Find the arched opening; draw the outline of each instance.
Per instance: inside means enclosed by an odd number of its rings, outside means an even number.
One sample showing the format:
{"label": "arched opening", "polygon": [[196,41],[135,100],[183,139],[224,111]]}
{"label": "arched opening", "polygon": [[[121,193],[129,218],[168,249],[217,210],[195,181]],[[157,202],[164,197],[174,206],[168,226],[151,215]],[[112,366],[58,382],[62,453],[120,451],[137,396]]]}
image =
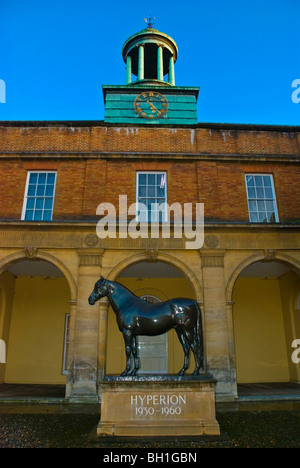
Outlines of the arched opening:
{"label": "arched opening", "polygon": [[50,262],[37,258],[28,260],[23,258],[9,263],[0,276],[1,303],[0,318],[0,338],[6,343],[6,362],[0,365],[0,383],[13,384],[39,384],[66,385],[66,367],[68,336],[68,322],[70,315],[70,304],[71,294],[69,284],[65,276],[59,268]]}
{"label": "arched opening", "polygon": [[[125,286],[137,296],[142,297],[148,300],[163,301],[178,297],[183,297],[195,299],[194,289],[190,281],[181,270],[163,261],[151,262],[147,262],[142,260],[126,267],[119,273],[115,280]],[[184,354],[174,329],[166,334],[151,339],[151,343],[141,337],[140,343],[144,348],[140,356],[140,365],[141,369],[139,373],[150,374],[167,374],[177,374],[183,365]],[[115,374],[119,375],[124,369],[126,365],[124,343],[123,337],[118,328],[113,310],[109,307],[108,317],[106,374],[110,375]],[[189,373],[194,369],[194,360],[191,354],[189,370],[186,372]]]}
{"label": "arched opening", "polygon": [[236,361],[237,381],[241,389],[243,384],[263,383],[268,384],[275,383],[300,382],[299,365],[295,365],[291,359],[292,351],[291,345],[300,329],[296,314],[296,304],[295,295],[298,288],[299,291],[299,275],[295,268],[286,262],[272,261],[257,261],[245,267],[240,273],[235,282],[233,289],[233,319]]}

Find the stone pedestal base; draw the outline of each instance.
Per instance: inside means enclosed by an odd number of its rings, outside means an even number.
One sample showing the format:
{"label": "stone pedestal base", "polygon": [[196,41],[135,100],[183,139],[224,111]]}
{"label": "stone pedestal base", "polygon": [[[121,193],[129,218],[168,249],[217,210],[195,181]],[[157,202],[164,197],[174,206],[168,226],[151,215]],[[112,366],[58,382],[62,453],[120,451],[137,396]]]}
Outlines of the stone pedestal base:
{"label": "stone pedestal base", "polygon": [[170,377],[108,377],[100,383],[101,393],[101,418],[97,430],[97,436],[187,436],[220,435],[220,428],[215,416],[215,382],[209,375],[194,377]]}

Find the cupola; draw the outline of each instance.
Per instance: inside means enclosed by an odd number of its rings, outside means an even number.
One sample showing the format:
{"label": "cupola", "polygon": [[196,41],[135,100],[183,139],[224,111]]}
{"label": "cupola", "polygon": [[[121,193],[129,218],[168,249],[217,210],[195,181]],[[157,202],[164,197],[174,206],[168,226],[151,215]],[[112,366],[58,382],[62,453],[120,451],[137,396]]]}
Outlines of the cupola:
{"label": "cupola", "polygon": [[168,35],[153,28],[153,22],[149,19],[146,28],[128,38],[125,42],[122,49],[122,56],[126,66],[126,84],[120,85],[102,85],[105,108],[105,122],[114,124],[167,125],[197,125],[197,100],[199,91],[199,87],[175,86],[175,75],[174,68],[178,55],[178,49],[174,40]]}
{"label": "cupola", "polygon": [[[143,85],[168,86],[175,86],[175,78],[174,65],[177,59],[178,53],[178,49],[174,40],[167,35],[153,28],[153,22],[149,18],[147,28],[131,36],[124,44],[122,52],[123,58],[126,64],[126,85],[137,86]],[[131,79],[133,74],[136,78],[135,80]]]}

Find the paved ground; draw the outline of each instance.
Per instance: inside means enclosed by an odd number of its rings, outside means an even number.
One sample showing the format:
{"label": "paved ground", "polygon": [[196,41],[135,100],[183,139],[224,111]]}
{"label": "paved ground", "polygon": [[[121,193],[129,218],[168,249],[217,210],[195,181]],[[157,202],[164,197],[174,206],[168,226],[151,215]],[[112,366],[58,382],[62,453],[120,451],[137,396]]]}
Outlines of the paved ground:
{"label": "paved ground", "polygon": [[128,439],[110,438],[100,439],[96,437],[96,428],[99,420],[100,410],[99,405],[67,404],[64,400],[61,388],[51,388],[51,398],[45,397],[49,392],[49,387],[37,387],[33,389],[36,394],[24,398],[24,388],[18,387],[6,387],[0,386],[0,448],[91,448],[120,450],[138,453],[138,449],[160,449],[195,450],[199,448],[260,448],[300,448],[300,399],[296,399],[299,393],[294,395],[295,389],[292,385],[284,396],[277,386],[271,396],[264,384],[260,390],[260,395],[252,396],[245,390],[243,402],[227,403],[217,403],[217,419],[220,425],[221,433],[220,437],[211,437],[159,439]]}
{"label": "paved ground", "polygon": [[223,404],[217,408],[217,419],[221,428],[221,437],[156,439],[130,439],[124,440],[108,438],[103,440],[96,437],[96,427],[99,420],[99,409],[97,405],[17,404],[0,403],[0,448],[83,448],[120,449],[183,449],[210,448],[252,448],[256,447],[273,448],[300,448],[300,403],[295,402],[246,404],[241,406]]}

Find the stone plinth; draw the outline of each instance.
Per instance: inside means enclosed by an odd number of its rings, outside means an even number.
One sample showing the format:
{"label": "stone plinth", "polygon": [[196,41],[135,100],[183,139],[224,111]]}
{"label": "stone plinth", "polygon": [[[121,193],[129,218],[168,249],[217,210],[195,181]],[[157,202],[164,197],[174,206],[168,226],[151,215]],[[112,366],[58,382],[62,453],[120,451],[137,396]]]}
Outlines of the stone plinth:
{"label": "stone plinth", "polygon": [[215,414],[215,382],[209,374],[195,377],[190,376],[142,377],[107,377],[100,382],[101,394],[101,417],[97,430],[97,436],[186,436],[219,435],[220,429]]}

